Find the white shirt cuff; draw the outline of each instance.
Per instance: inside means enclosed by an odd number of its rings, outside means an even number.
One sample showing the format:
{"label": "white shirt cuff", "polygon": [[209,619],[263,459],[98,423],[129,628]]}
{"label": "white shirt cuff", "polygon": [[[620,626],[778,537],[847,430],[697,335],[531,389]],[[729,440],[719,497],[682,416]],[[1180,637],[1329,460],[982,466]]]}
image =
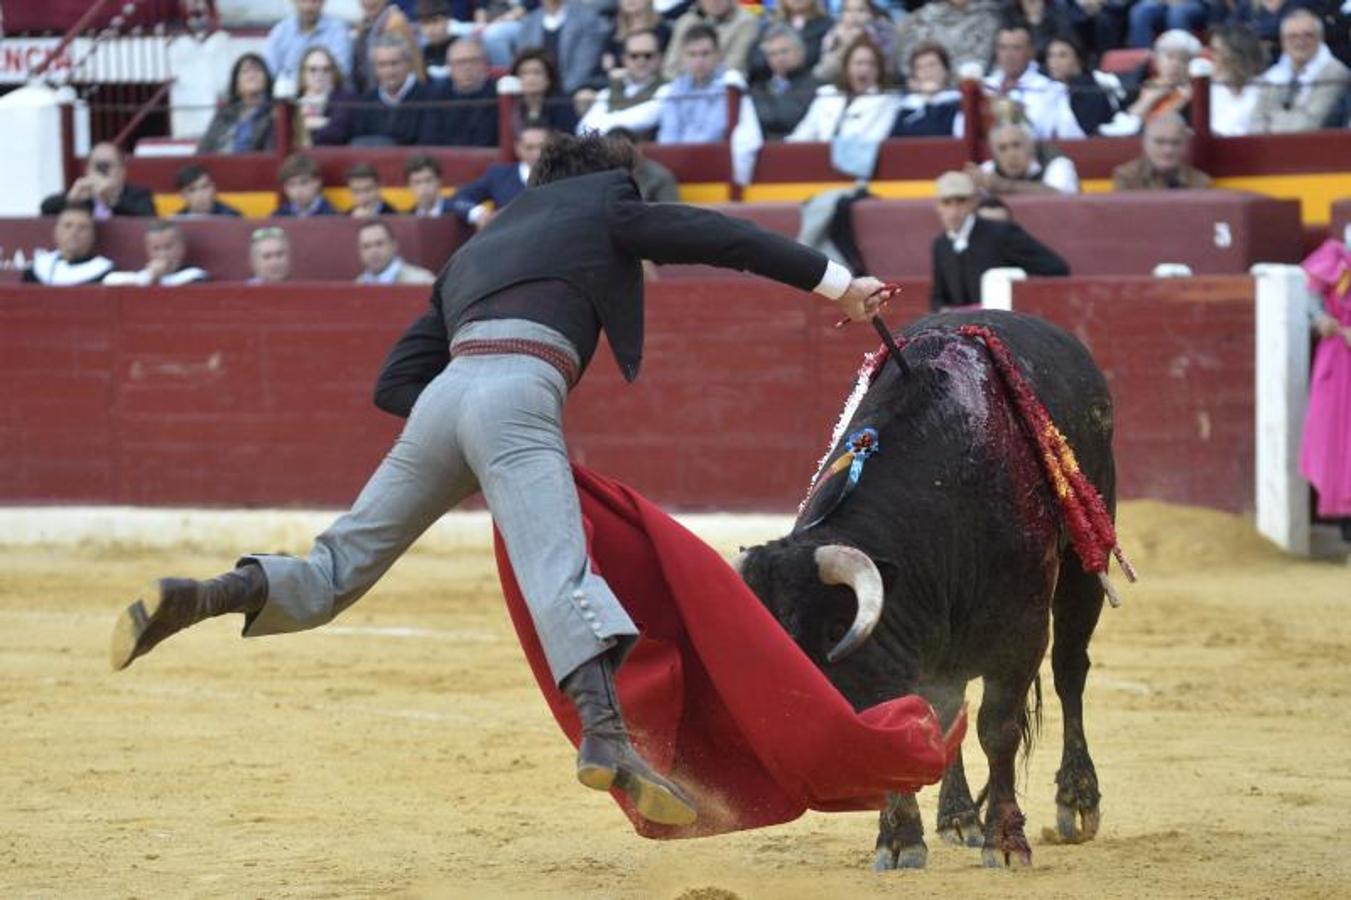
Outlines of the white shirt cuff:
{"label": "white shirt cuff", "polygon": [[482,218],[488,213],[488,209],[486,205],[481,203],[472,208],[468,215],[469,224],[477,226]]}
{"label": "white shirt cuff", "polygon": [[847,268],[831,259],[820,281],[813,291],[832,300],[839,300],[844,294],[852,282],[853,276]]}

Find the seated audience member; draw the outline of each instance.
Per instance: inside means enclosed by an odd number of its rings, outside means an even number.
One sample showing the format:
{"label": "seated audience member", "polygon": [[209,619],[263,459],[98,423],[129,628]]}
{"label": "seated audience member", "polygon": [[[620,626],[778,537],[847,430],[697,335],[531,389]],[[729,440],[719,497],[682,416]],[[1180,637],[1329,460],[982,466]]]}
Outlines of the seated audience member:
{"label": "seated audience member", "polygon": [[1155,117],[1145,124],[1143,143],[1143,155],[1113,169],[1113,189],[1119,191],[1207,188],[1212,181],[1206,174],[1187,165],[1185,161],[1190,130],[1180,115],[1174,113]]}
{"label": "seated audience member", "polygon": [[908,61],[917,45],[931,42],[940,44],[948,51],[955,72],[970,62],[984,70],[991,59],[1000,25],[999,0],[935,0],[918,8],[902,21],[897,30],[896,60]]}
{"label": "seated audience member", "polygon": [[1117,111],[1117,103],[1088,69],[1084,51],[1075,38],[1067,34],[1054,37],[1048,42],[1045,54],[1047,73],[1053,80],[1065,86],[1068,93],[1071,111],[1084,134],[1090,136],[1095,135],[1103,125],[1112,120]]}
{"label": "seated audience member", "polygon": [[398,245],[391,228],[387,223],[377,220],[362,225],[357,234],[358,250],[363,270],[355,282],[362,284],[431,284],[436,277],[428,270],[406,262],[398,255]]}
{"label": "seated audience member", "polygon": [[399,38],[407,49],[410,68],[418,82],[426,81],[426,71],[416,34],[404,11],[389,0],[358,0],[361,16],[354,33],[351,75],[354,89],[362,94],[378,86],[381,80],[375,69],[372,51],[387,37]]}
{"label": "seated audience member", "polygon": [[880,49],[887,61],[887,70],[891,71],[895,64],[896,28],[890,16],[868,0],[845,0],[841,6],[838,19],[822,40],[820,58],[812,70],[814,77],[823,84],[837,81],[845,52],[859,37],[867,37]]}
{"label": "seated audience member", "polygon": [[421,154],[408,157],[404,168],[408,187],[414,199],[414,205],[409,212],[413,215],[425,217],[438,217],[451,215],[453,211],[450,199],[442,194],[442,170],[439,164],[433,157]]}
{"label": "seated audience member", "polygon": [[[720,142],[728,139],[728,86],[745,89],[744,79],[737,71],[723,68],[719,53],[717,32],[710,26],[699,23],[685,28],[678,39],[684,62],[684,70],[672,83],[662,106],[656,142],[663,144]],[[763,143],[763,136],[750,99],[743,93],[737,122],[730,136],[733,178],[737,184],[749,184],[756,154]]]}
{"label": "seated audience member", "polygon": [[278,175],[286,200],[273,212],[272,216],[293,217],[308,217],[318,215],[334,215],[338,212],[323,195],[321,174],[317,161],[303,154],[296,153],[287,158],[280,169]]}
{"label": "seated audience member", "polygon": [[1071,32],[1073,28],[1072,9],[1068,0],[1008,0],[1003,11],[1003,23],[1021,22],[1026,25],[1032,38],[1035,57],[1042,58],[1051,39]]}
{"label": "seated audience member", "polygon": [[385,35],[374,42],[370,55],[377,85],[361,95],[361,105],[353,115],[351,144],[365,146],[411,145],[417,143],[423,132],[423,120],[428,111],[420,102],[434,99],[431,90],[417,79],[413,70],[410,46],[404,39],[393,35]]}
{"label": "seated audience member", "polygon": [[[415,9],[421,54],[426,65],[427,77],[429,81],[449,78],[447,54],[450,45],[463,34],[472,32],[472,24],[455,20],[450,0],[418,0]],[[473,1],[459,4],[469,9],[472,18]]]}
{"label": "seated audience member", "polygon": [[[604,82],[600,67],[601,56],[608,33],[608,26],[589,6],[579,0],[540,0],[539,5],[522,19],[516,45],[520,48],[545,50],[554,61],[557,77],[555,83],[564,95],[570,97],[584,88],[599,88]],[[572,129],[559,128],[570,133]]]}
{"label": "seated audience member", "polygon": [[1211,32],[1209,43],[1213,68],[1209,96],[1211,133],[1217,136],[1241,136],[1249,134],[1261,91],[1257,78],[1266,66],[1267,58],[1265,48],[1254,31],[1243,23],[1233,23],[1220,26]]}
{"label": "seated audience member", "polygon": [[232,68],[227,96],[223,104],[216,111],[196,149],[197,154],[259,152],[271,149],[275,143],[274,122],[272,100],[273,83],[264,61],[260,55],[248,53],[241,56]]}
{"label": "seated audience member", "polygon": [[[809,70],[815,67],[821,59],[823,39],[834,25],[821,0],[779,0],[767,17],[766,30],[777,23],[791,28],[799,37],[805,50],[805,67]],[[764,32],[762,37],[752,48],[749,59],[747,78],[752,85],[762,82],[770,76],[770,67],[761,48]]]}
{"label": "seated audience member", "polygon": [[348,214],[355,218],[369,218],[384,215],[395,215],[400,212],[387,202],[381,193],[378,173],[370,163],[358,163],[351,167],[347,174],[347,185],[352,197],[352,206]]}
{"label": "seated audience member", "polygon": [[614,128],[607,135],[626,141],[633,147],[635,161],[634,176],[642,199],[647,202],[679,202],[679,189],[677,180],[670,169],[644,155],[641,151],[637,137],[629,130],[622,128]]}
{"label": "seated audience member", "polygon": [[1068,266],[1060,256],[1036,240],[1014,222],[991,221],[976,215],[977,195],[975,182],[963,172],[946,172],[936,182],[937,210],[944,232],[935,238],[932,249],[932,275],[931,308],[936,311],[946,307],[979,304],[981,276],[990,268],[1017,267],[1031,275],[1062,276],[1070,274]]}
{"label": "seated audience member", "polygon": [[1080,186],[1077,171],[1072,160],[1037,141],[1029,124],[1020,122],[1004,122],[991,129],[988,139],[993,158],[977,166],[968,163],[967,173],[983,192],[998,195],[1021,193],[1066,194],[1079,194]]}
{"label": "seated audience member", "polygon": [[997,196],[983,196],[979,201],[976,208],[976,216],[988,221],[1005,222],[1013,221],[1012,211],[1004,200]]}
{"label": "seated audience member", "polygon": [[355,92],[345,87],[342,72],[327,49],[321,46],[315,46],[306,51],[301,64],[296,103],[296,126],[297,146],[344,146],[350,140],[357,96]]}
{"label": "seated audience member", "polygon": [[[529,179],[530,169],[538,159],[549,134],[549,130],[541,126],[527,126],[516,140],[514,147],[517,162],[492,164],[480,177],[458,189],[451,198],[452,209],[460,220],[478,229],[487,225],[495,211],[501,209],[523,192]],[[492,208],[487,205],[491,200]]]}
{"label": "seated audience member", "polygon": [[456,39],[450,46],[445,55],[450,78],[430,84],[430,92],[437,100],[450,101],[446,106],[433,109],[424,117],[422,143],[432,145],[497,147],[499,122],[496,85],[489,77],[487,58],[482,44],[477,38],[467,36]]}
{"label": "seated audience member", "polygon": [[208,273],[200,267],[186,265],[186,241],[178,226],[166,220],[155,220],[147,228],[145,236],[146,266],[138,271],[117,271],[109,273],[102,283],[109,285],[163,286],[172,287],[210,280]]}
{"label": "seated audience member", "polygon": [[71,286],[100,282],[113,270],[114,262],[94,252],[96,237],[94,217],[87,203],[73,202],[58,211],[53,229],[54,250],[40,249],[36,250],[30,267],[24,270],[21,280],[26,283],[35,283],[50,286]]}
{"label": "seated audience member", "polygon": [[103,142],[92,146],[86,164],[85,173],[74,182],[68,192],[49,195],[42,201],[40,211],[42,215],[56,215],[69,204],[85,204],[91,207],[95,219],[105,219],[114,216],[156,216],[152,193],[146,188],[126,183],[126,164],[124,155],[115,144]]}
{"label": "seated audience member", "polygon": [[685,64],[683,49],[685,36],[690,28],[701,25],[713,30],[723,65],[728,69],[738,71],[743,77],[747,70],[750,53],[760,28],[759,20],[736,0],[697,0],[696,4],[676,21],[663,66],[663,74],[672,81],[683,71]]}
{"label": "seated audience member", "polygon": [[1136,0],[1130,8],[1127,42],[1129,47],[1140,48],[1149,47],[1162,32],[1174,30],[1189,33],[1200,32],[1206,26],[1210,13],[1206,0]]}
{"label": "seated audience member", "polygon": [[766,29],[760,47],[769,69],[769,77],[751,87],[750,95],[758,119],[765,136],[771,139],[782,139],[794,130],[802,120],[815,99],[818,86],[817,81],[805,64],[805,53],[800,35],[785,23],[775,23]]}
{"label": "seated audience member", "polygon": [[1125,114],[1099,130],[1104,134],[1115,136],[1138,133],[1144,122],[1155,116],[1176,113],[1186,118],[1189,112],[1192,91],[1189,71],[1190,61],[1199,54],[1202,48],[1199,40],[1188,32],[1174,30],[1163,33],[1155,42],[1149,65],[1154,74],[1142,78],[1138,92],[1127,108]]}
{"label": "seated audience member", "polygon": [[1280,25],[1281,57],[1261,78],[1261,91],[1253,117],[1252,133],[1284,133],[1309,131],[1321,128],[1351,80],[1347,67],[1334,57],[1324,40],[1323,23],[1317,16],[1305,9],[1298,9],[1285,16]]}
{"label": "seated audience member", "polygon": [[1009,23],[999,29],[995,45],[996,67],[984,81],[985,88],[996,97],[1015,101],[1022,105],[1037,137],[1043,140],[1084,137],[1084,133],[1073,113],[1066,87],[1041,73],[1035,64],[1032,36],[1024,23]]}
{"label": "seated audience member", "polygon": [[630,36],[642,32],[651,32],[657,41],[658,56],[656,69],[660,68],[661,56],[668,47],[671,35],[671,25],[654,9],[653,0],[619,0],[613,28],[607,37],[602,54],[601,69],[605,72],[627,65],[624,59],[625,47]]}
{"label": "seated audience member", "polygon": [[179,170],[175,176],[175,185],[184,202],[184,207],[174,214],[175,217],[220,216],[240,217],[241,213],[237,209],[222,202],[217,198],[216,185],[211,175],[201,165],[191,164]]}
{"label": "seated audience member", "polygon": [[862,36],[845,54],[841,75],[836,84],[820,87],[804,118],[786,138],[789,142],[808,141],[829,141],[838,137],[880,141],[888,136],[896,117],[900,101],[897,95],[886,90],[885,62],[880,50]]}
{"label": "seated audience member", "polygon": [[518,79],[521,93],[516,107],[513,131],[518,135],[525,127],[542,127],[560,132],[573,133],[577,129],[578,117],[573,103],[558,90],[559,78],[552,56],[543,48],[527,48],[518,55],[512,65],[511,74]]}
{"label": "seated audience member", "polygon": [[284,229],[274,226],[269,226],[256,229],[252,232],[250,242],[250,265],[253,275],[245,282],[252,285],[286,282],[290,277],[291,262],[289,238]]}
{"label": "seated audience member", "polygon": [[600,91],[576,129],[579,134],[591,131],[607,133],[616,128],[626,128],[648,140],[654,136],[659,121],[666,80],[660,75],[661,51],[658,35],[652,31],[632,31],[624,40],[622,61],[623,69],[613,73],[608,86]]}
{"label": "seated audience member", "polygon": [[346,73],[350,73],[352,58],[352,43],[346,23],[335,17],[322,15],[324,0],[292,0],[296,13],[277,23],[268,33],[263,54],[269,71],[276,80],[293,86],[298,79],[301,60],[306,50],[312,46],[320,45],[325,47]]}
{"label": "seated audience member", "polygon": [[964,132],[964,119],[961,109],[961,96],[953,85],[949,58],[945,49],[937,43],[924,43],[915,47],[908,65],[907,92],[900,98],[898,111],[891,132],[892,137],[961,136]]}

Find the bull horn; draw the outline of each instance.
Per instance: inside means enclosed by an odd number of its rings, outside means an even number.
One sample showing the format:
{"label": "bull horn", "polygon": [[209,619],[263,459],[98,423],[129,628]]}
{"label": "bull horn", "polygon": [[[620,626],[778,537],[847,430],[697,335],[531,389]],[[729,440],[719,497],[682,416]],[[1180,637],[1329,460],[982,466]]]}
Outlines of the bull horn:
{"label": "bull horn", "polygon": [[867,555],[853,547],[839,544],[818,546],[814,555],[820,579],[824,584],[849,586],[854,593],[857,603],[857,614],[848,632],[827,655],[828,662],[835,663],[850,655],[866,641],[880,620],[883,608],[883,582],[877,567]]}

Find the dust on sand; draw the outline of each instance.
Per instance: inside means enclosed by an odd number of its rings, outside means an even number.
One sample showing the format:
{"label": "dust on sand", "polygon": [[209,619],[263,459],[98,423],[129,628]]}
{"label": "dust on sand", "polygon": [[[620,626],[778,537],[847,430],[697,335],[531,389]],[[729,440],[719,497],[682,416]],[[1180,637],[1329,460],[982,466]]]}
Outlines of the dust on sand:
{"label": "dust on sand", "polygon": [[[934,843],[925,872],[870,873],[875,814],[810,814],[787,826],[690,842],[658,843],[637,838],[607,796],[583,790],[571,777],[572,754],[536,692],[504,613],[490,554],[411,555],[367,598],[326,630],[241,642],[236,618],[208,623],[177,637],[121,674],[107,671],[106,646],[113,615],[151,574],[213,574],[238,551],[0,550],[0,896],[610,897],[711,898],[882,896],[918,892],[951,896],[1326,896],[1351,893],[1351,856],[1346,851],[1351,739],[1351,568],[1285,559],[1232,517],[1149,502],[1123,508],[1123,538],[1143,576],[1120,610],[1104,610],[1087,697],[1087,730],[1103,788],[1103,828],[1095,843],[1052,846],[1035,837],[1054,820],[1053,777],[1059,756],[1059,708],[1048,688],[1046,729],[1022,785],[1035,866],[1019,872],[982,870],[978,852]],[[970,778],[979,784],[983,760],[973,730],[966,748]],[[935,791],[920,794],[927,821],[932,822]]]}

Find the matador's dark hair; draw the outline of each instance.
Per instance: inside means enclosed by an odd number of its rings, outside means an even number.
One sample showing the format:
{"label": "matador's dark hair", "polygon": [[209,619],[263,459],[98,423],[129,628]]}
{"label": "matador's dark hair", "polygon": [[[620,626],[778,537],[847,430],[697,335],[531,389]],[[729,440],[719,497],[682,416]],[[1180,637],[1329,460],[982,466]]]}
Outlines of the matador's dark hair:
{"label": "matador's dark hair", "polygon": [[579,136],[556,132],[549,136],[538,160],[531,169],[529,185],[538,186],[568,178],[616,169],[632,172],[636,162],[633,146],[626,141],[592,132]]}

